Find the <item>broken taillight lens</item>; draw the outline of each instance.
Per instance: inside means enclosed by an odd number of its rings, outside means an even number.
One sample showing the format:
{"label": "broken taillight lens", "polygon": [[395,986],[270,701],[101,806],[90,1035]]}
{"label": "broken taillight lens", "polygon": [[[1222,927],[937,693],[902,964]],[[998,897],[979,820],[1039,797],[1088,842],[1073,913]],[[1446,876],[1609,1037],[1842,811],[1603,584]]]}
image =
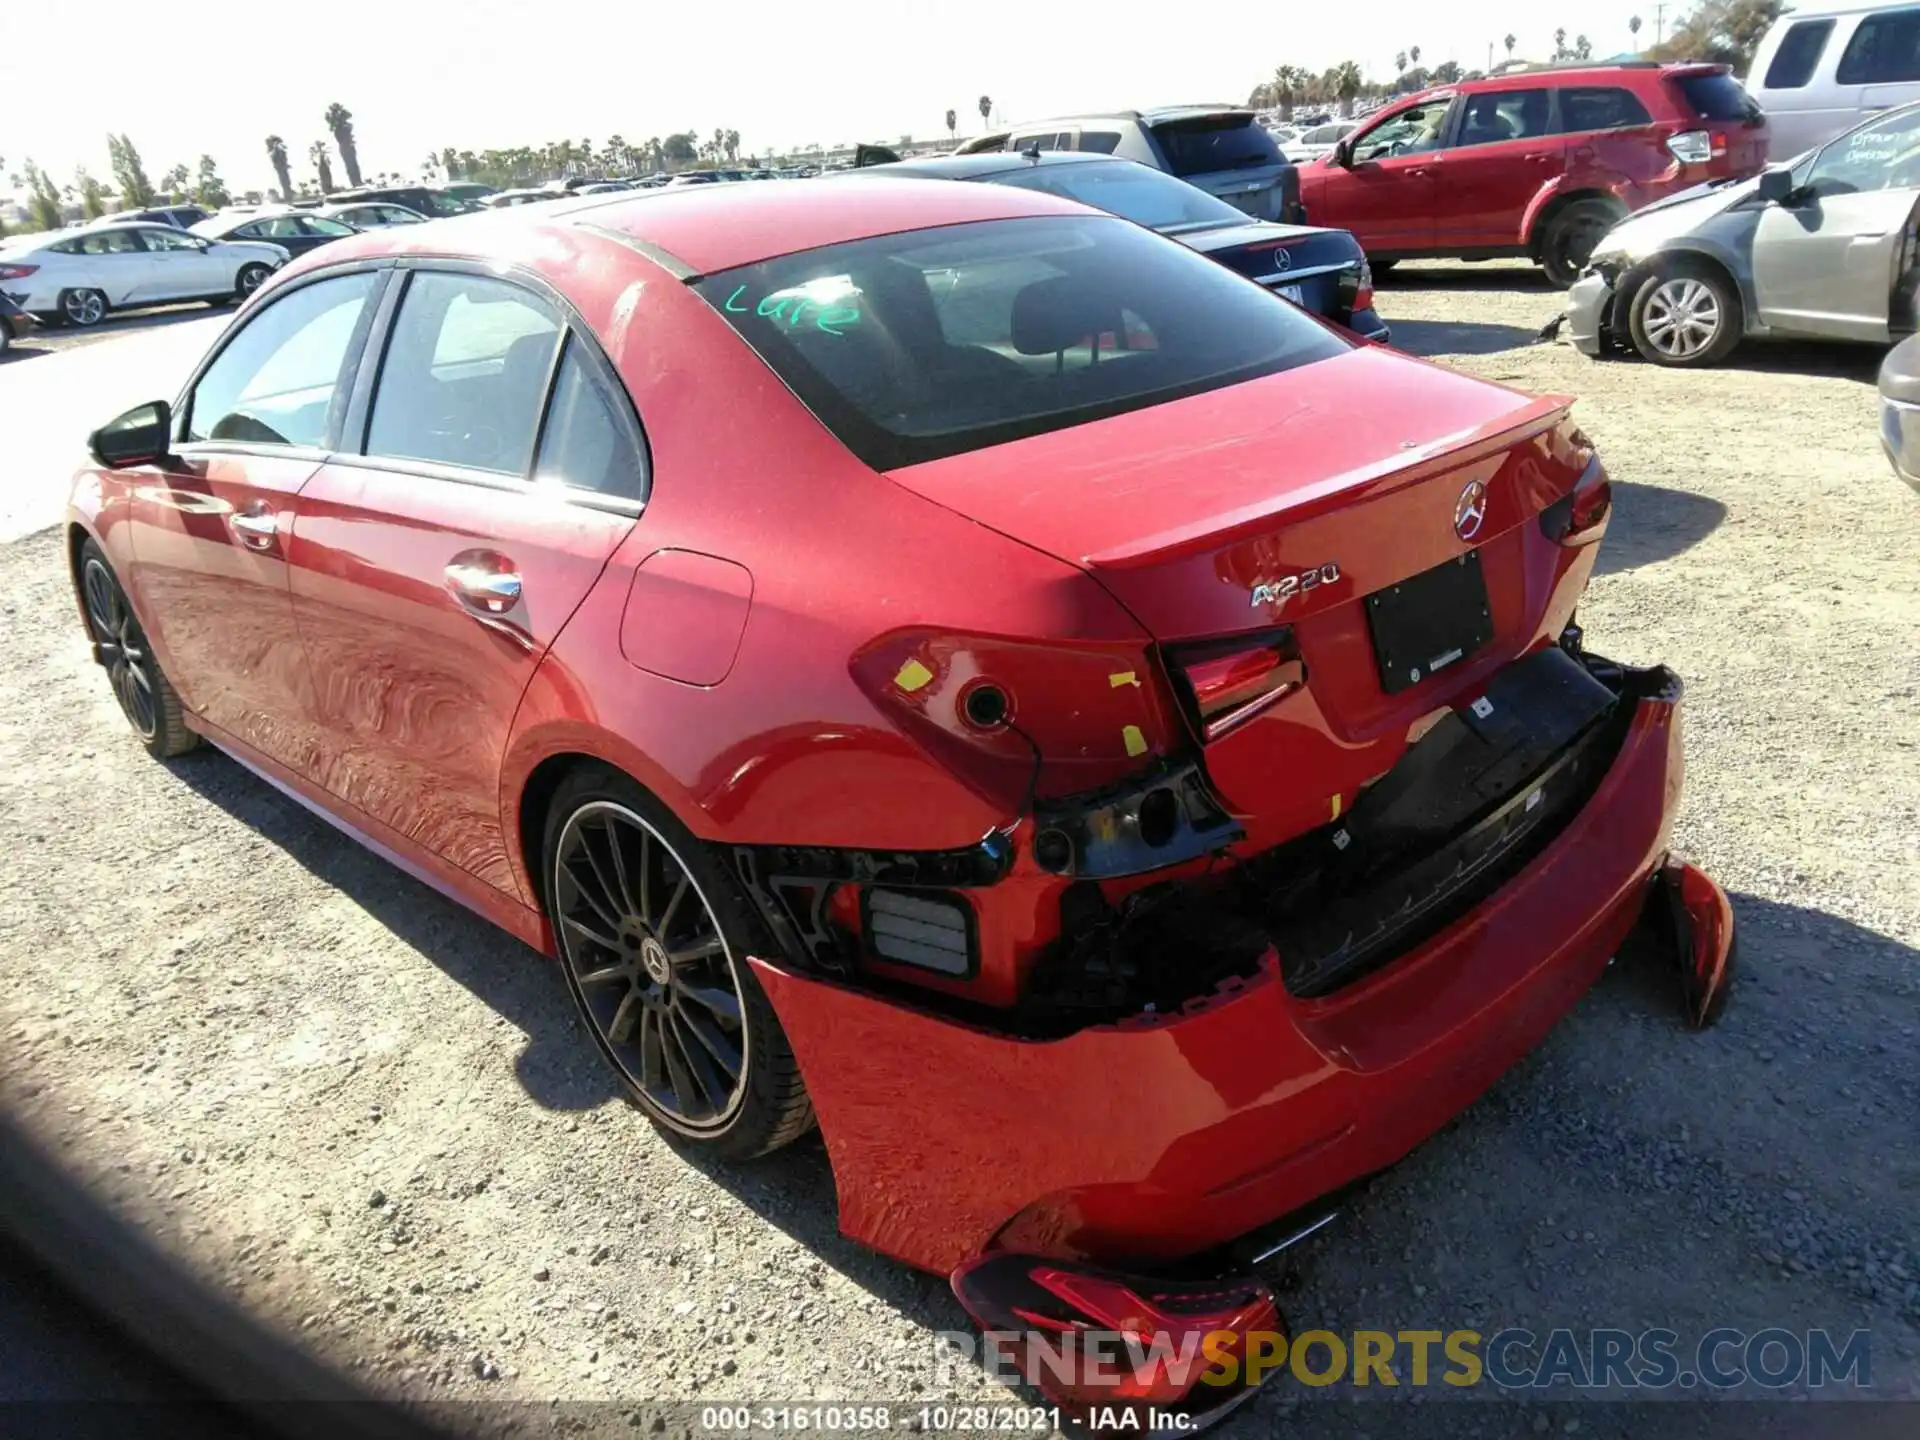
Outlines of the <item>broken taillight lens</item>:
{"label": "broken taillight lens", "polygon": [[1019,1377],[1076,1415],[1090,1410],[1179,1412],[1186,1420],[1177,1427],[1188,1432],[1223,1414],[1285,1363],[1289,1339],[1272,1293],[1259,1281],[1239,1277],[1195,1283],[1132,1276],[1024,1255],[1000,1253],[971,1261],[954,1272],[950,1282],[957,1298],[986,1335],[995,1357],[1019,1366]]}
{"label": "broken taillight lens", "polygon": [[1305,674],[1291,626],[1256,635],[1168,648],[1168,664],[1185,692],[1194,721],[1204,741],[1217,739],[1304,685]]}

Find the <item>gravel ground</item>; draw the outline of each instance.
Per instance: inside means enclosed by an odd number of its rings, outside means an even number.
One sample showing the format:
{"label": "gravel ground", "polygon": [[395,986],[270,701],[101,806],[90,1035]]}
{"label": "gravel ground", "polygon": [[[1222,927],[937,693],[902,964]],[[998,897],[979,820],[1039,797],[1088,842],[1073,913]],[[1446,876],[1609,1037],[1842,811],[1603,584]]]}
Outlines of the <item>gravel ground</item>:
{"label": "gravel ground", "polygon": [[[680,1155],[616,1098],[572,1020],[560,980],[535,955],[354,846],[216,754],[159,766],[141,756],[81,644],[53,535],[0,549],[7,626],[0,787],[11,834],[0,926],[11,982],[0,996],[0,1101],[121,1210],[237,1301],[390,1396],[448,1398],[627,1402],[582,1413],[610,1423],[641,1400],[1013,1399],[976,1372],[938,1373],[929,1333],[965,1323],[941,1284],[864,1253],[835,1235],[829,1172],[817,1139],[745,1170],[714,1169]],[[1746,972],[1719,1030],[1685,1034],[1667,994],[1638,966],[1618,965],[1565,1025],[1477,1106],[1287,1260],[1284,1303],[1297,1330],[1666,1325],[1690,1339],[1715,1326],[1870,1329],[1875,1390],[1920,1396],[1920,1064],[1920,658],[1920,502],[1893,479],[1877,449],[1870,353],[1756,350],[1719,372],[1685,375],[1531,342],[1558,297],[1513,267],[1404,267],[1379,296],[1403,346],[1527,390],[1572,393],[1617,482],[1617,518],[1582,618],[1592,647],[1626,661],[1666,661],[1688,679],[1689,778],[1678,840],[1733,892]],[[1278,1384],[1232,1422],[1239,1432],[1328,1435],[1677,1433],[1672,1406],[1348,1403],[1373,1392]]]}

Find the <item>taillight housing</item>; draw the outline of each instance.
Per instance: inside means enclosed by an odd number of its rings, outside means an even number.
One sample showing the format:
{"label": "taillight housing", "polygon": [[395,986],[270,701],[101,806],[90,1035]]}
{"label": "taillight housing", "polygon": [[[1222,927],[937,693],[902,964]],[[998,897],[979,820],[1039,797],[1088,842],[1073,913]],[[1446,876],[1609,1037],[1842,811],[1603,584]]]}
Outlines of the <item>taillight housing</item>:
{"label": "taillight housing", "polygon": [[1703,130],[1691,130],[1678,133],[1668,138],[1665,144],[1672,155],[1681,162],[1691,164],[1706,163],[1717,155],[1724,156],[1726,152],[1726,140],[1724,135]]}
{"label": "taillight housing", "polygon": [[1165,652],[1168,667],[1187,706],[1189,718],[1203,741],[1215,741],[1305,685],[1305,669],[1290,625],[1249,635],[1168,647]]}
{"label": "taillight housing", "polygon": [[1591,460],[1571,492],[1540,512],[1540,526],[1547,537],[1562,545],[1577,546],[1593,542],[1603,535],[1611,509],[1612,496],[1610,479],[1598,459]]}
{"label": "taillight housing", "polygon": [[39,267],[35,265],[0,263],[0,280],[12,280],[25,278],[37,272]]}
{"label": "taillight housing", "polygon": [[1144,642],[1073,639],[1043,642],[915,627],[881,636],[852,657],[851,671],[860,688],[909,735],[979,794],[1012,810],[1031,800],[1092,791],[1138,773],[1178,748],[1182,725]]}
{"label": "taillight housing", "polygon": [[1134,1422],[1120,1428],[1138,1429],[1144,1407],[1184,1417],[1172,1427],[1188,1433],[1224,1413],[1283,1365],[1290,1340],[1271,1290],[1251,1277],[1185,1282],[1127,1275],[1025,1255],[998,1253],[964,1264],[951,1277],[953,1292],[1001,1355],[1019,1365],[1022,1377],[1079,1419],[1091,1410],[1134,1413]]}

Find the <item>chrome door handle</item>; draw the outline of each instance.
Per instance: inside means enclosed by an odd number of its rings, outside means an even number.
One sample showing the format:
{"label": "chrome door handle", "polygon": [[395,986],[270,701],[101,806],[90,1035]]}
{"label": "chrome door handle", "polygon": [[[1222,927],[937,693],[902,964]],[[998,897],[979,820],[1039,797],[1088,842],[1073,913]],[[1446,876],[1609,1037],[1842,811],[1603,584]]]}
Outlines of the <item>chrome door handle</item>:
{"label": "chrome door handle", "polygon": [[277,536],[277,518],[272,511],[262,506],[233,513],[229,518],[230,526],[245,546],[258,551],[272,548]]}
{"label": "chrome door handle", "polygon": [[455,561],[446,567],[445,574],[449,591],[464,605],[488,615],[502,615],[518,605],[522,597],[522,581],[518,573],[491,570],[479,565]]}

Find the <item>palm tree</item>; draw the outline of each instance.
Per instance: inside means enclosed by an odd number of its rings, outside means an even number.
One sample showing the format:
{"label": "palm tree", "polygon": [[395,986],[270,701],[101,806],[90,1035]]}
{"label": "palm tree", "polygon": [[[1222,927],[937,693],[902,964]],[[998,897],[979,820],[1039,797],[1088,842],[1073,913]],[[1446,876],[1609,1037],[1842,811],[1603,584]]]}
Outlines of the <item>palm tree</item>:
{"label": "palm tree", "polygon": [[738,130],[729,128],[724,135],[724,146],[729,163],[737,161],[741,138]]}
{"label": "palm tree", "polygon": [[360,187],[361,179],[351,113],[336,101],[327,108],[323,120],[333,137],[341,158],[350,187]]}
{"label": "palm tree", "polygon": [[278,134],[266,136],[265,147],[273,167],[283,201],[291,201],[294,193],[286,144]]}
{"label": "palm tree", "polygon": [[1408,63],[1408,54],[1404,50],[1395,54],[1394,61],[1397,76],[1404,74]]}
{"label": "palm tree", "polygon": [[1332,75],[1334,93],[1341,102],[1343,114],[1348,117],[1352,115],[1354,102],[1364,83],[1360,69],[1354,61],[1349,60],[1336,67]]}
{"label": "palm tree", "polygon": [[1637,37],[1642,25],[1642,19],[1636,15],[1629,19],[1628,28],[1634,44],[1637,48]]}
{"label": "palm tree", "polygon": [[324,141],[316,140],[310,147],[308,154],[316,169],[319,187],[322,195],[331,194],[334,188],[328,149]]}
{"label": "palm tree", "polygon": [[983,126],[990,125],[990,117],[993,103],[990,97],[984,94],[978,98],[977,107],[982,119]]}
{"label": "palm tree", "polygon": [[1309,77],[1302,67],[1289,64],[1276,66],[1271,83],[1272,91],[1283,121],[1291,121],[1296,102],[1301,98]]}
{"label": "palm tree", "polygon": [[1418,67],[1420,59],[1421,51],[1418,45],[1410,47],[1409,52],[1410,62],[1414,67]]}
{"label": "palm tree", "polygon": [[1504,46],[1510,61],[1517,42],[1513,34],[1509,33],[1504,37]]}
{"label": "palm tree", "polygon": [[1566,52],[1566,31],[1563,26],[1554,32],[1555,48],[1555,59],[1563,58]]}
{"label": "palm tree", "polygon": [[957,140],[957,114],[954,109],[950,108],[945,111],[945,121],[950,133],[950,144]]}

